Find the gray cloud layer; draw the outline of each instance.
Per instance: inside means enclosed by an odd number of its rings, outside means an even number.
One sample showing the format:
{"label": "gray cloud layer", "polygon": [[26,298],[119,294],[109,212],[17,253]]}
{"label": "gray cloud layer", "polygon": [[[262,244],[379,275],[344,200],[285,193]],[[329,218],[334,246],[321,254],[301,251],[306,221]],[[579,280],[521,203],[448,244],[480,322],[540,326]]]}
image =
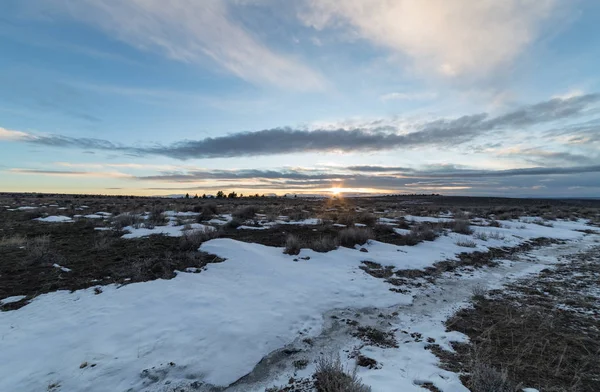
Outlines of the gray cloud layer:
{"label": "gray cloud layer", "polygon": [[489,132],[513,128],[523,128],[555,121],[573,118],[590,113],[594,104],[600,101],[600,94],[590,94],[564,99],[559,98],[519,108],[499,116],[491,117],[486,113],[464,116],[454,119],[435,120],[421,125],[414,131],[409,133],[401,133],[399,129],[391,130],[389,124],[376,127],[329,130],[309,130],[286,128],[276,128],[252,132],[243,132],[220,137],[181,141],[170,145],[142,146],[123,146],[102,139],[76,138],[56,135],[48,136],[29,136],[20,140],[35,144],[56,147],[68,147],[89,150],[108,150],[137,155],[159,155],[179,159],[209,158],[251,156],[308,152],[342,151],[347,152],[364,152],[424,146],[450,146],[466,142]]}

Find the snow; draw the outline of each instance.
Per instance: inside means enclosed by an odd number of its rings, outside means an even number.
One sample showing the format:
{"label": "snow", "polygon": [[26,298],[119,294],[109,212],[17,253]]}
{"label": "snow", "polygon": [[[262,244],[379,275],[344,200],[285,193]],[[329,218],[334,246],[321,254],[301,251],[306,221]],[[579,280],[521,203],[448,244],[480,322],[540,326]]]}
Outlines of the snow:
{"label": "snow", "polygon": [[[208,265],[205,269],[188,268],[172,279],[102,287],[102,294],[96,295],[93,288],[73,292],[59,291],[38,296],[22,309],[0,313],[0,391],[39,391],[56,382],[65,391],[163,391],[167,380],[173,385],[192,379],[224,387],[250,372],[264,356],[292,342],[324,333],[325,313],[333,310],[375,308],[379,310],[398,310],[389,321],[399,343],[399,349],[383,349],[366,345],[360,351],[383,365],[377,370],[359,369],[359,376],[376,391],[421,391],[420,382],[431,382],[443,392],[467,392],[457,374],[440,369],[438,359],[424,347],[429,336],[446,349],[451,341],[466,341],[463,335],[447,332],[443,322],[470,297],[475,283],[490,288],[499,287],[504,281],[540,271],[558,260],[560,252],[575,253],[585,238],[591,241],[598,238],[575,231],[589,229],[586,221],[553,221],[553,227],[513,220],[501,221],[502,227],[473,227],[474,236],[448,232],[431,242],[423,242],[415,246],[400,246],[374,241],[364,244],[367,253],[342,247],[324,254],[303,248],[298,256],[284,255],[283,249],[227,239],[215,239],[203,243],[200,250],[225,258],[225,262]],[[451,274],[431,286],[425,285],[406,294],[392,292],[388,283],[367,274],[358,268],[365,260],[400,269],[421,269],[443,260],[456,258],[457,253],[485,250],[489,247],[514,246],[535,237],[568,239],[569,243],[531,251],[528,259],[500,261],[498,268],[486,268],[458,277]],[[194,230],[216,230],[212,227],[196,223],[189,226],[172,224],[151,229],[127,227],[123,238],[138,238],[153,234],[181,236],[186,228]],[[476,248],[457,247],[456,241],[474,241]],[[342,349],[350,350],[360,343],[352,337]],[[412,331],[423,334],[422,342],[409,337]],[[97,366],[80,369],[83,361]],[[1,301],[17,301],[25,297],[10,297]],[[70,272],[68,268],[55,264],[55,268]]]}
{"label": "snow", "polygon": [[431,222],[435,223],[440,222],[449,222],[453,221],[453,219],[444,217],[429,217],[417,216],[407,215],[403,217],[408,221],[419,222]]}
{"label": "snow", "polygon": [[54,265],[53,263],[53,267],[56,268],[60,269],[64,272],[71,272],[72,270],[66,267],[60,266],[60,265],[55,263]]}
{"label": "snow", "polygon": [[400,235],[406,235],[411,233],[411,230],[408,229],[394,228],[394,232]]}
{"label": "snow", "polygon": [[42,222],[73,222],[72,218],[71,218],[67,216],[62,216],[58,215],[60,216],[50,216],[43,218],[37,218],[33,220],[36,220]]}
{"label": "snow", "polygon": [[239,230],[263,230],[268,229],[268,227],[262,226],[252,226],[242,225],[236,228]]}
{"label": "snow", "polygon": [[285,219],[288,217],[284,217],[280,216],[278,220],[275,221],[275,224],[290,225],[318,225],[322,224],[322,220],[317,218],[310,218],[302,220],[296,221],[290,221],[282,220],[281,218]]}
{"label": "snow", "polygon": [[22,207],[18,207],[17,210],[19,210],[24,211],[37,209],[39,207],[31,206],[20,206]]}
{"label": "snow", "polygon": [[96,215],[100,215],[105,217],[109,217],[113,215],[112,214],[107,212],[96,212],[95,216]]}
{"label": "snow", "polygon": [[3,298],[5,299],[0,299],[0,304],[4,305],[20,301],[23,299],[27,298],[26,297],[25,295],[16,295],[18,296],[14,296]]}
{"label": "snow", "polygon": [[184,235],[185,229],[190,228],[193,230],[201,230],[212,231],[216,230],[214,227],[197,223],[186,225],[176,225],[172,224],[165,226],[156,226],[152,229],[143,227],[137,228],[130,226],[123,228],[123,230],[129,232],[121,237],[125,239],[139,238],[154,235],[165,235],[173,237],[178,237]]}
{"label": "snow", "polygon": [[82,217],[89,219],[104,219],[105,217],[104,215],[94,214],[87,214],[89,215],[85,215]]}
{"label": "snow", "polygon": [[346,227],[346,225],[344,224],[335,223],[331,226],[338,227]]}
{"label": "snow", "polygon": [[162,214],[168,217],[194,217],[200,215],[200,213],[187,211],[186,212],[166,211]]}
{"label": "snow", "polygon": [[[320,254],[310,251],[311,260],[294,262],[294,257],[282,254],[282,249],[224,239],[215,239],[202,244],[201,250],[227,258],[226,262],[210,265],[200,274],[179,273],[175,279],[130,284],[120,287],[113,285],[103,287],[103,293],[95,296],[92,288],[71,293],[63,291],[42,295],[20,310],[0,313],[0,364],[0,390],[44,391],[51,382],[59,382],[64,391],[142,390],[149,381],[139,376],[142,370],[174,362],[174,366],[166,366],[170,379],[183,379],[191,374],[215,385],[228,385],[249,372],[265,355],[300,336],[311,336],[319,333],[323,322],[322,314],[329,309],[348,306],[356,307],[381,306],[410,303],[411,296],[390,292],[387,284],[360,271],[356,260],[343,257],[349,251]],[[79,369],[82,362],[98,364],[93,368]]]}

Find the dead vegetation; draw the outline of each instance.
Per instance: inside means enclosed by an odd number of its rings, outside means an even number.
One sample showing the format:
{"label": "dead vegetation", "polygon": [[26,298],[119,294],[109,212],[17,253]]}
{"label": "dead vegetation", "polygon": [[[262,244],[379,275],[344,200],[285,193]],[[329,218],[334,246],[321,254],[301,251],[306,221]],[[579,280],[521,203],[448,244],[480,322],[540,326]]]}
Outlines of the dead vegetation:
{"label": "dead vegetation", "polygon": [[356,245],[364,245],[369,240],[375,238],[375,234],[370,228],[356,227],[348,227],[350,228],[345,228],[339,232],[338,237],[339,244],[342,246],[352,248]]}
{"label": "dead vegetation", "polygon": [[322,357],[318,359],[316,371],[314,375],[315,381],[315,387],[318,392],[371,392],[371,388],[363,384],[356,374],[356,369],[350,372],[345,369],[338,357]]}
{"label": "dead vegetation", "polygon": [[544,270],[539,276],[509,285],[508,290],[488,293],[474,292],[474,307],[458,312],[447,324],[449,329],[461,332],[469,336],[472,345],[455,344],[457,354],[441,353],[446,365],[467,374],[465,381],[467,386],[476,392],[499,391],[514,391],[516,387],[531,387],[543,391],[561,391],[576,392],[600,390],[600,330],[597,325],[600,314],[600,300],[597,293],[597,285],[600,274],[599,247],[586,253],[573,256],[570,263],[563,264],[555,270]]}

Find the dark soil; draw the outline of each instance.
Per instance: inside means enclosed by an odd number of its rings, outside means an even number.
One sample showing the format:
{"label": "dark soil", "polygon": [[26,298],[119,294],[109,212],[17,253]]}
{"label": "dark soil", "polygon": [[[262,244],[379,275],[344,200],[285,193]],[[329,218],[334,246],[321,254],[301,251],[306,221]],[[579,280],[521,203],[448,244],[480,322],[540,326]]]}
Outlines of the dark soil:
{"label": "dark soil", "polygon": [[[28,220],[17,221],[11,220],[10,235],[21,235],[32,238],[44,235],[49,236],[49,248],[42,256],[34,259],[26,248],[21,246],[0,246],[0,298],[19,295],[27,295],[28,299],[37,295],[58,290],[74,290],[113,283],[128,283],[162,278],[169,279],[175,276],[174,270],[184,270],[188,267],[202,268],[209,263],[223,261],[213,255],[197,252],[192,252],[180,249],[179,238],[160,236],[138,239],[121,239],[122,232],[95,230],[93,224],[86,221],[58,224],[35,222]],[[26,299],[20,302],[4,305],[0,309],[7,310],[18,308],[28,303]],[[69,268],[69,273],[53,266],[55,264]],[[13,212],[5,212],[1,214],[16,214]]]}

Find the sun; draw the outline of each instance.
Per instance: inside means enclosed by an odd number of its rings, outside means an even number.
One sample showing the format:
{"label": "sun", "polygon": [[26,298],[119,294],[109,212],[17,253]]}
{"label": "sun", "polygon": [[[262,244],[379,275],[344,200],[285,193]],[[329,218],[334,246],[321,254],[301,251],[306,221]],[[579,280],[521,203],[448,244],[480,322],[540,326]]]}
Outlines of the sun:
{"label": "sun", "polygon": [[339,195],[343,190],[342,188],[334,187],[335,188],[330,188],[330,192],[334,195]]}

